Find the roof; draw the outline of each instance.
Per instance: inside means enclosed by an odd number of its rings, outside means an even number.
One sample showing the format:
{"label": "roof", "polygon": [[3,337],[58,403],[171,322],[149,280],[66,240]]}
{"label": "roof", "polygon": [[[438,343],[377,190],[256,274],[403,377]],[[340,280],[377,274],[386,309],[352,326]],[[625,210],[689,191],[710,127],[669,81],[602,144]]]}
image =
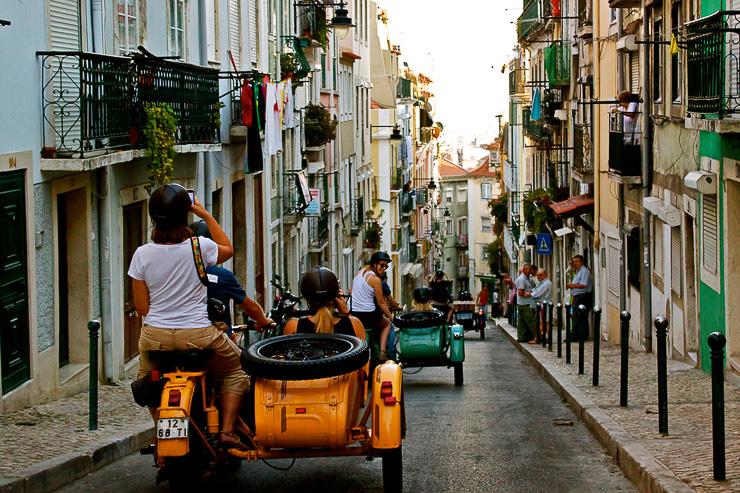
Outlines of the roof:
{"label": "roof", "polygon": [[490,177],[492,178],[496,176],[495,172],[490,168],[489,163],[489,159],[490,158],[486,157],[481,165],[474,169],[469,172],[470,175],[476,177]]}
{"label": "roof", "polygon": [[450,161],[445,158],[441,158],[439,164],[439,173],[442,179],[449,178],[466,178],[470,173],[460,166]]}
{"label": "roof", "polygon": [[590,195],[585,194],[583,195],[576,195],[562,201],[549,204],[548,205],[555,214],[564,217],[568,217],[580,215],[589,212],[593,210],[594,200]]}

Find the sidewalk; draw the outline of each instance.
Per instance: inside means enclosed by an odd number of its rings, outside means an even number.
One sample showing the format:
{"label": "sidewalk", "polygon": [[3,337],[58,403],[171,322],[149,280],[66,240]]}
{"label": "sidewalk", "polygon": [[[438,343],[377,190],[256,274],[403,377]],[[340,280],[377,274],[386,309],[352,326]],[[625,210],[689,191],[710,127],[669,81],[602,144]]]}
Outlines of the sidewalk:
{"label": "sidewalk", "polygon": [[84,392],[75,396],[13,412],[0,413],[0,493],[13,492],[43,493],[54,490],[67,483],[133,452],[144,446],[151,436],[152,422],[148,411],[135,404],[131,395],[130,380],[99,387],[98,431],[88,431],[88,393]]}
{"label": "sidewalk", "polygon": [[740,492],[740,389],[725,383],[726,481],[720,482],[712,480],[711,379],[708,375],[683,363],[668,360],[668,437],[658,434],[657,382],[657,362],[654,354],[631,351],[629,357],[628,408],[619,407],[620,347],[602,342],[600,358],[599,387],[592,386],[592,341],[585,344],[585,374],[578,376],[578,344],[572,344],[572,364],[565,365],[565,344],[562,358],[557,359],[557,339],[555,334],[552,353],[540,345],[521,344],[516,342],[516,330],[502,317],[495,322],[503,332],[566,401],[617,461],[625,474],[642,492],[680,492],[689,491],[720,493]]}

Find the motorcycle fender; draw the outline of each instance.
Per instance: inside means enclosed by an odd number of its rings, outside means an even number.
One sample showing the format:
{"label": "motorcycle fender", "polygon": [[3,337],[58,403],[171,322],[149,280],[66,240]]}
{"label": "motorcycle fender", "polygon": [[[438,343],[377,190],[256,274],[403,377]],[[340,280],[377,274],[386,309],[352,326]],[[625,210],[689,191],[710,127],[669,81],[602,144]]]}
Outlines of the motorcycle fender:
{"label": "motorcycle fender", "polygon": [[[193,396],[196,389],[196,383],[202,376],[203,372],[173,372],[165,375],[167,382],[164,387],[158,414],[158,419],[171,418],[189,418]],[[156,448],[158,457],[174,457],[186,455],[189,451],[189,437],[162,439],[157,437],[157,444]],[[180,400],[178,405],[169,406],[170,392],[176,390],[180,391]],[[190,426],[189,433],[197,433]]]}
{"label": "motorcycle fender", "polygon": [[451,326],[450,331],[450,345],[449,358],[451,362],[463,362],[465,358],[464,345],[464,330],[462,326],[457,324]]}
{"label": "motorcycle fender", "polygon": [[[402,386],[402,369],[398,364],[392,361],[388,361],[376,367],[373,380],[372,398],[370,404],[372,408],[372,427],[371,444],[374,449],[394,449],[401,446],[403,422],[402,401],[403,397]],[[391,395],[385,397],[381,395],[383,382],[391,382]]]}

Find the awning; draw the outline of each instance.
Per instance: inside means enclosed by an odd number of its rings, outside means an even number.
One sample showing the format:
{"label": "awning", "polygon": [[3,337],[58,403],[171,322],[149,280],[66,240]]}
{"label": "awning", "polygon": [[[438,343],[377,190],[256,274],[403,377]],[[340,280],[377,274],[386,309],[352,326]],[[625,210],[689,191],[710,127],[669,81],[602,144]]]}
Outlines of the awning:
{"label": "awning", "polygon": [[418,278],[423,272],[423,265],[420,263],[416,263],[412,265],[411,272],[410,272],[413,277],[417,277]]}
{"label": "awning", "polygon": [[594,198],[587,194],[569,197],[568,199],[558,202],[548,204],[548,207],[557,215],[561,217],[569,217],[578,216],[589,212],[593,212]]}
{"label": "awning", "polygon": [[401,275],[406,276],[404,275],[409,275],[411,269],[414,264],[410,263],[405,263],[401,270]]}

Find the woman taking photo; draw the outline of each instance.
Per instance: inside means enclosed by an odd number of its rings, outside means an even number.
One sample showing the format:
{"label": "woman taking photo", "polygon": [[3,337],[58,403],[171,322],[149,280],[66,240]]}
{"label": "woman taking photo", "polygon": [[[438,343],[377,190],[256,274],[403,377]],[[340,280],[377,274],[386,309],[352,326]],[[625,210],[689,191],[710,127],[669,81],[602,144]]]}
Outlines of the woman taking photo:
{"label": "woman taking photo", "polygon": [[[139,341],[140,363],[138,378],[147,377],[155,367],[148,355],[148,351],[172,351],[210,348],[214,354],[207,362],[208,371],[214,376],[219,389],[222,418],[220,441],[223,446],[234,447],[242,445],[233,430],[241,400],[249,385],[248,379],[240,365],[239,356],[223,334],[209,320],[207,314],[207,287],[201,282],[195,260],[195,243],[190,241],[192,230],[187,226],[188,212],[192,213],[206,221],[212,240],[202,236],[197,238],[203,265],[210,266],[224,262],[233,256],[233,248],[230,241],[218,223],[195,197],[192,202],[185,188],[177,184],[168,184],[155,189],[149,200],[149,214],[153,223],[150,243],[140,246],[133,255],[128,275],[132,278],[133,297],[137,311],[144,319]],[[156,409],[150,409],[155,418]]]}

